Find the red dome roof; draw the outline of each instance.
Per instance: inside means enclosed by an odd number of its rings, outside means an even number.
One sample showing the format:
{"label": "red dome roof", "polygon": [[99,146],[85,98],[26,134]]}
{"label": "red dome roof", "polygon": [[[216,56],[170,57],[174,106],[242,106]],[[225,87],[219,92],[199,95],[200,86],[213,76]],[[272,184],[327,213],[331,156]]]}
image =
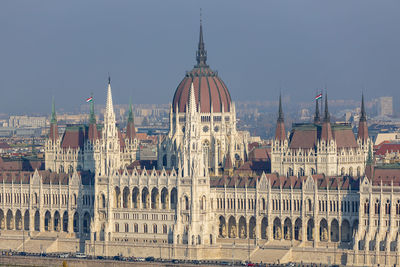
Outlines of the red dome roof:
{"label": "red dome roof", "polygon": [[179,112],[185,112],[188,103],[191,84],[192,82],[193,84],[196,101],[199,107],[199,111],[203,113],[211,113],[211,103],[213,107],[213,112],[229,112],[231,107],[231,98],[228,89],[222,80],[218,77],[217,73],[212,71],[206,63],[207,57],[207,52],[204,45],[202,29],[202,25],[200,23],[200,32],[198,48],[196,54],[197,64],[192,71],[188,72],[185,77],[178,86],[175,92],[173,100],[173,111],[175,112],[177,107]]}
{"label": "red dome roof", "polygon": [[173,100],[173,111],[175,112],[178,106],[178,112],[185,112],[188,103],[191,84],[193,82],[194,91],[196,99],[196,103],[200,105],[200,112],[205,113],[211,113],[211,103],[213,106],[213,112],[222,112],[222,108],[226,112],[230,112],[231,100],[229,92],[226,86],[216,73],[211,70],[208,66],[202,67],[196,67],[190,72],[189,72],[181,82],[176,90]]}

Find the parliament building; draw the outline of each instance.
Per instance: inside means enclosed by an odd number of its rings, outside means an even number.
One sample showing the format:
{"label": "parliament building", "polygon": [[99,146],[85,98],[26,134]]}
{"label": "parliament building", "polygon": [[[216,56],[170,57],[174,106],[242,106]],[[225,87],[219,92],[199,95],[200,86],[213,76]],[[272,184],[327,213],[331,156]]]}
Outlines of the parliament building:
{"label": "parliament building", "polygon": [[185,75],[175,92],[170,109],[170,126],[168,134],[159,138],[157,168],[147,169],[131,164],[136,161],[139,142],[136,136],[132,108],[130,108],[126,130],[117,127],[112,98],[111,81],[107,86],[107,97],[103,123],[97,123],[92,102],[88,124],[69,126],[61,136],[58,132],[57,118],[53,102],[50,131],[45,146],[45,167],[32,170],[0,169],[0,249],[37,252],[66,252],[110,256],[121,254],[126,256],[197,260],[249,260],[253,262],[316,262],[355,265],[399,265],[400,237],[400,168],[396,166],[375,166],[372,143],[368,135],[367,120],[363,97],[358,132],[354,134],[350,125],[331,122],[326,95],[323,116],[317,100],[313,122],[293,125],[289,134],[285,129],[283,108],[280,99],[275,138],[271,141],[270,160],[270,172],[257,175],[236,175],[234,171],[248,161],[250,133],[236,129],[236,108],[227,87],[218,74],[208,66],[201,25],[195,67]]}

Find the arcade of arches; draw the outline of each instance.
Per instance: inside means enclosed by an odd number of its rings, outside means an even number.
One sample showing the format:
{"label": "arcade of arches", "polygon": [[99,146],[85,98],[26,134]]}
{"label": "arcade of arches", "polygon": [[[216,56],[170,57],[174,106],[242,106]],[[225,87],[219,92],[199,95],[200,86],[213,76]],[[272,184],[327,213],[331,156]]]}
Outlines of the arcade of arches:
{"label": "arcade of arches", "polygon": [[0,230],[14,230],[37,231],[62,232],[70,232],[90,234],[91,216],[88,211],[84,211],[83,216],[74,211],[73,215],[69,214],[67,210],[61,213],[57,210],[53,212],[47,210],[41,214],[39,210],[33,211],[25,210],[22,214],[21,210],[17,209],[13,211],[9,208],[6,213],[0,208]]}
{"label": "arcade of arches", "polygon": [[316,224],[313,218],[309,218],[305,224],[303,222],[301,218],[297,218],[293,221],[287,217],[283,221],[277,217],[272,221],[271,230],[269,230],[270,226],[267,217],[261,218],[257,227],[256,217],[252,216],[247,219],[243,216],[238,217],[230,216],[226,217],[221,214],[218,219],[219,238],[247,238],[254,239],[256,238],[268,240],[269,231],[273,230],[270,234],[270,238],[276,240],[294,240],[303,241],[340,242],[350,242],[352,239],[358,227],[358,220],[354,221],[352,224],[346,219],[342,220],[340,224],[337,219],[332,219],[329,224],[325,218],[323,218]]}

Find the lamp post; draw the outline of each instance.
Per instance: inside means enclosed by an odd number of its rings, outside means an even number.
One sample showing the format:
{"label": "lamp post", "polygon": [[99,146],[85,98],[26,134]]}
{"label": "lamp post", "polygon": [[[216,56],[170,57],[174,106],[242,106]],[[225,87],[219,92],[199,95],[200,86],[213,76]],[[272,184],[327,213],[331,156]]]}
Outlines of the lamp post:
{"label": "lamp post", "polygon": [[232,266],[234,266],[234,256],[235,244],[235,240],[232,247]]}

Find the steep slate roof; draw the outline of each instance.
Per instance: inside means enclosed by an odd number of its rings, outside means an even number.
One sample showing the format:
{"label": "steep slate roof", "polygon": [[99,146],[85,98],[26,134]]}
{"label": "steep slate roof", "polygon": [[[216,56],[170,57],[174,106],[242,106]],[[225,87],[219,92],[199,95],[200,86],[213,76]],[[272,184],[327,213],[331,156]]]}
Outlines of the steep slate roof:
{"label": "steep slate roof", "polygon": [[[22,182],[24,184],[29,184],[31,176],[33,176],[35,172],[27,171],[0,171],[0,183],[4,182],[5,183],[13,183],[18,184]],[[39,174],[42,178],[42,184],[55,184],[68,185],[69,181],[73,174],[61,173],[57,173],[46,170],[44,171],[39,171]],[[77,173],[81,176],[82,184],[85,185],[89,185],[94,184],[94,174],[86,171]]]}
{"label": "steep slate roof", "polygon": [[[73,149],[79,149],[77,148],[83,149],[86,141],[87,140],[101,139],[102,133],[103,125],[97,125],[97,131],[90,131],[90,127],[87,125],[71,125],[67,126],[62,138],[61,143],[61,148],[66,149],[70,148]],[[119,129],[118,131],[118,136],[120,143],[120,149],[122,150],[125,146],[124,137]],[[93,135],[96,133],[96,136]]]}
{"label": "steep slate roof", "polygon": [[[351,190],[359,190],[359,182],[358,178],[346,176],[340,176],[334,177],[319,175],[313,175],[312,177],[317,185],[319,190]],[[255,188],[256,183],[256,179],[260,180],[262,176],[250,177],[239,177],[235,176],[231,177],[223,176],[225,177],[210,177],[210,183],[211,187],[217,188],[226,186],[231,188],[235,186],[239,188],[241,187],[245,187],[245,185],[250,188]],[[299,177],[293,176],[288,177],[284,176],[280,176],[275,173],[270,174],[266,174],[266,177],[269,181],[272,189],[291,189],[289,188],[297,189],[301,189],[307,178],[306,176]]]}
{"label": "steep slate roof", "polygon": [[[293,124],[291,133],[289,139],[289,147],[292,149],[314,149],[319,139],[321,139],[322,130],[322,126],[318,124],[310,123],[305,123],[303,124]],[[346,148],[348,147],[353,148],[357,147],[357,143],[353,132],[350,125],[346,124],[331,124],[332,131],[333,137],[337,144],[338,148]]]}

